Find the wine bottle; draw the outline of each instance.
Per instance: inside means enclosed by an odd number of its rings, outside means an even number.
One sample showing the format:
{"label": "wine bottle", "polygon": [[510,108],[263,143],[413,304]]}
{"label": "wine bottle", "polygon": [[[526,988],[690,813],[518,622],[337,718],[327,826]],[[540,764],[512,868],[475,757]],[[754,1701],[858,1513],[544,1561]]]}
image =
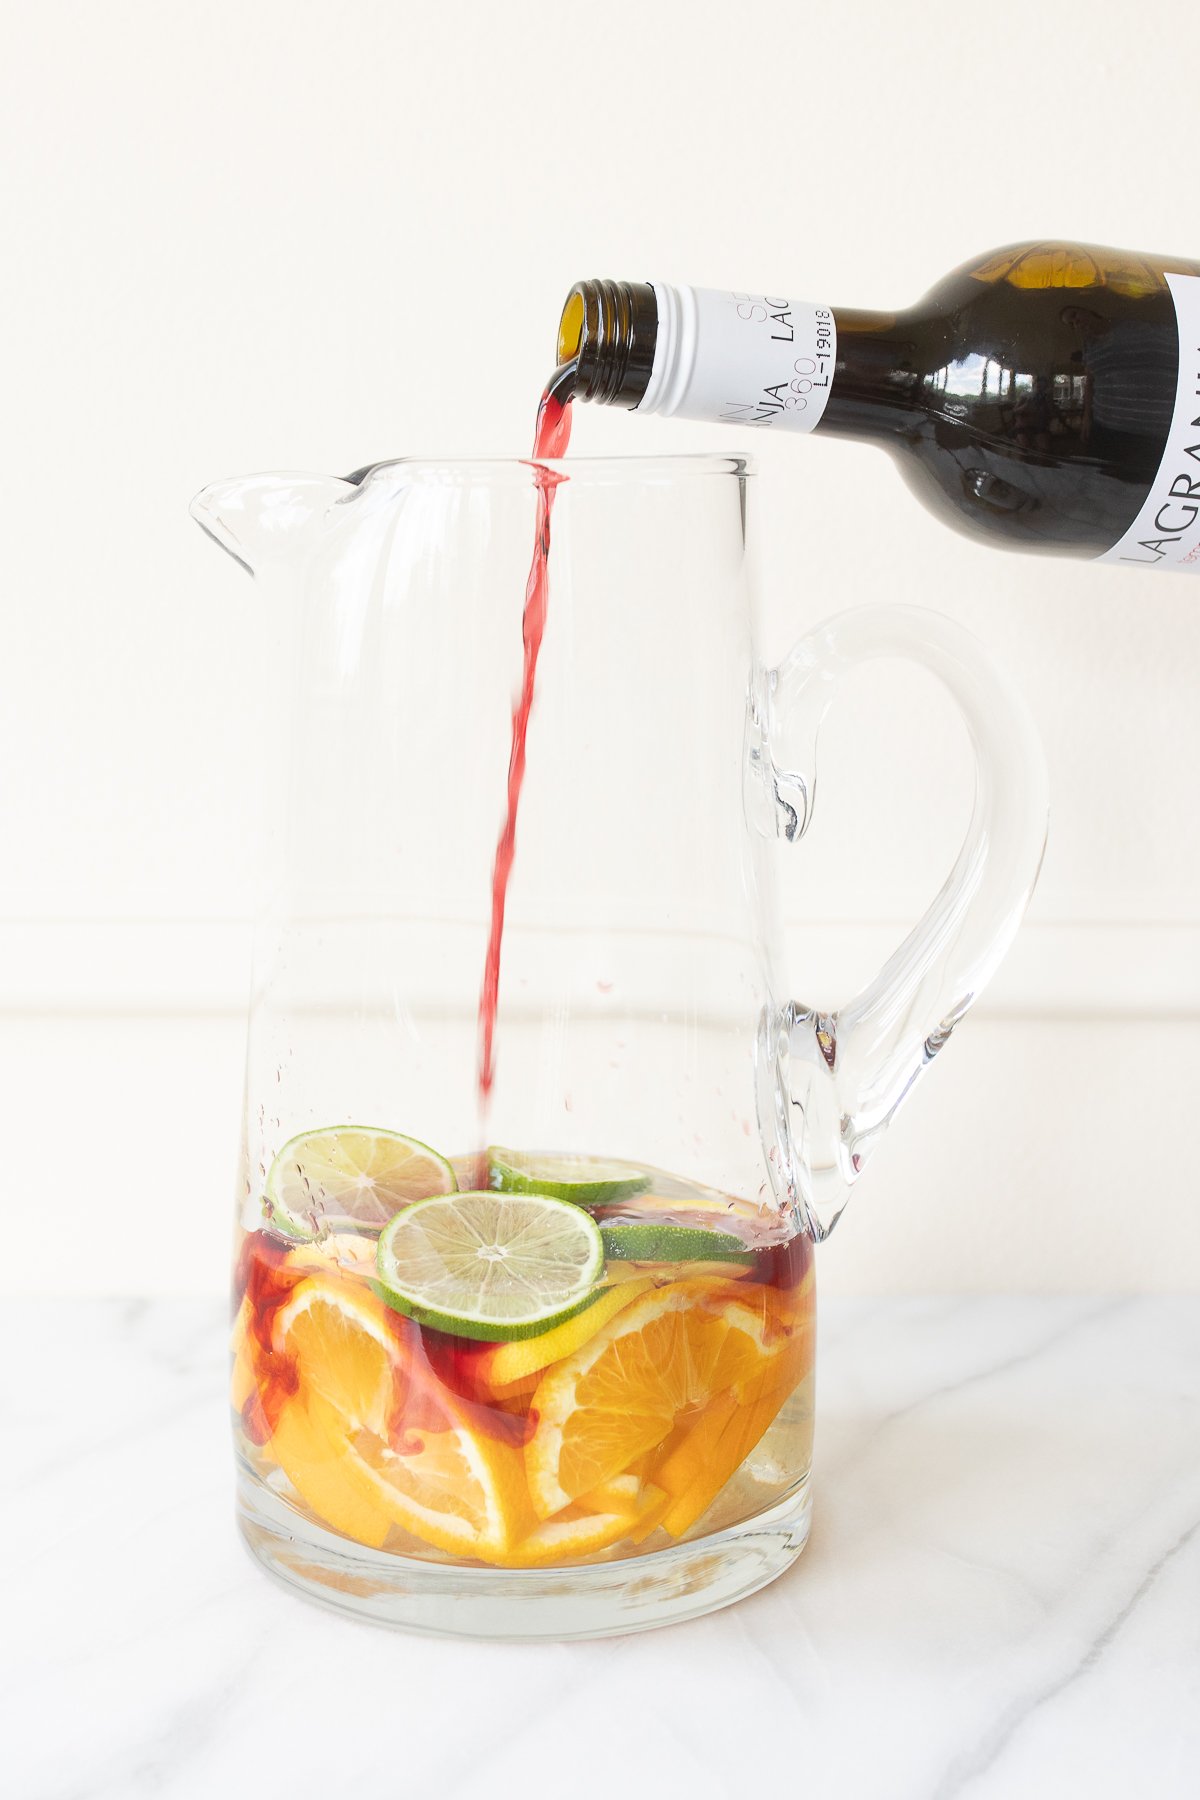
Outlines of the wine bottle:
{"label": "wine bottle", "polygon": [[844,435],[878,443],[893,453],[911,489],[934,513],[967,534],[1007,548],[1071,555],[1158,569],[1200,571],[1200,263],[1072,244],[1030,242],[1009,247],[968,263],[939,282],[924,300],[900,313],[871,312],[816,305],[781,295],[594,280],[577,283],[564,304],[559,331],[559,364],[572,367],[576,398],[746,428]]}

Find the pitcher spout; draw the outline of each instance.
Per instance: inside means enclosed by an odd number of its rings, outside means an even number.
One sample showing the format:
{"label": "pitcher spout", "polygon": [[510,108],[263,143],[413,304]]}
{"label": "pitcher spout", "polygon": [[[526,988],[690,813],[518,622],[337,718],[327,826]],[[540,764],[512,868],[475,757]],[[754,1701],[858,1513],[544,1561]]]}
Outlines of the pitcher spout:
{"label": "pitcher spout", "polygon": [[267,563],[284,558],[309,545],[326,526],[332,506],[359,491],[352,482],[334,477],[302,473],[260,474],[214,483],[197,494],[190,504],[191,515],[211,537],[253,575]]}

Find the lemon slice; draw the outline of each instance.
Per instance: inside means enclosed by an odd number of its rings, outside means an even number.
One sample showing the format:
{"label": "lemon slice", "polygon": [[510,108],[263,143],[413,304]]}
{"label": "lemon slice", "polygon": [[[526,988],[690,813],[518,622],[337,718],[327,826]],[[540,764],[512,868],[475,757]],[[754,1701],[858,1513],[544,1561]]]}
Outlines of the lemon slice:
{"label": "lemon slice", "polygon": [[611,1203],[643,1192],[650,1186],[650,1174],[628,1163],[587,1156],[518,1151],[492,1146],[487,1151],[489,1188],[509,1193],[547,1195],[585,1207]]}
{"label": "lemon slice", "polygon": [[492,1349],[482,1353],[477,1368],[480,1380],[488,1386],[497,1389],[511,1388],[533,1380],[550,1365],[571,1354],[604,1326],[612,1317],[653,1285],[650,1277],[636,1270],[631,1279],[617,1286],[600,1289],[591,1304],[559,1325],[545,1330],[535,1336],[508,1343],[499,1343]]}
{"label": "lemon slice", "polygon": [[391,1307],[434,1329],[473,1339],[506,1342],[539,1335],[588,1306],[603,1268],[603,1248],[598,1227],[586,1212],[561,1200],[542,1195],[499,1194],[479,1191],[450,1194],[413,1203],[392,1220],[380,1237],[377,1255],[379,1291]]}
{"label": "lemon slice", "polygon": [[454,1191],[457,1184],[450,1163],[425,1143],[388,1130],[350,1125],[340,1125],[305,1133],[291,1139],[277,1155],[267,1176],[266,1197],[274,1226],[293,1238],[311,1241],[339,1231],[377,1232],[401,1209],[415,1200]]}

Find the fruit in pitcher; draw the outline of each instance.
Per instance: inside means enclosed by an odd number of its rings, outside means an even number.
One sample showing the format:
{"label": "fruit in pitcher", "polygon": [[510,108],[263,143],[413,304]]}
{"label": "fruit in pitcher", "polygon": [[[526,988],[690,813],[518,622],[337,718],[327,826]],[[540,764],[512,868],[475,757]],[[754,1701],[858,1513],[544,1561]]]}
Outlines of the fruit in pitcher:
{"label": "fruit in pitcher", "polygon": [[391,1220],[378,1241],[377,1268],[380,1291],[388,1305],[428,1327],[461,1337],[503,1342],[535,1337],[589,1306],[605,1260],[599,1230],[587,1212],[549,1196],[468,1192],[413,1203]]}
{"label": "fruit in pitcher", "polygon": [[656,1470],[656,1480],[672,1497],[661,1523],[672,1536],[680,1537],[704,1515],[733,1475],[771,1426],[792,1389],[781,1384],[764,1390],[757,1399],[743,1398],[731,1408],[725,1406],[700,1420]]}
{"label": "fruit in pitcher", "polygon": [[612,1225],[601,1225],[601,1235],[607,1260],[667,1265],[693,1262],[720,1263],[748,1267],[754,1262],[754,1255],[740,1238],[729,1232],[666,1223],[658,1224],[617,1223]]}
{"label": "fruit in pitcher", "polygon": [[547,1518],[625,1470],[639,1457],[667,1444],[678,1427],[690,1428],[715,1401],[736,1409],[746,1391],[779,1390],[776,1410],[783,1404],[795,1366],[785,1353],[790,1340],[766,1307],[747,1303],[736,1286],[709,1280],[677,1281],[642,1295],[578,1351],[548,1369],[531,1402],[538,1424],[524,1451],[532,1504],[540,1517]]}
{"label": "fruit in pitcher", "polygon": [[564,1322],[545,1330],[533,1337],[497,1345],[482,1355],[477,1366],[480,1379],[493,1390],[500,1391],[531,1381],[550,1365],[565,1358],[591,1339],[621,1310],[654,1284],[646,1276],[613,1288],[602,1290],[588,1307]]}
{"label": "fruit in pitcher", "polygon": [[318,1400],[312,1407],[293,1403],[283,1411],[270,1442],[271,1455],[305,1504],[322,1522],[344,1535],[373,1548],[380,1548],[392,1529],[392,1521],[354,1479],[347,1465],[345,1437],[336,1414]]}
{"label": "fruit in pitcher", "polygon": [[277,1355],[295,1360],[305,1404],[317,1395],[340,1417],[348,1431],[367,1429],[383,1437],[387,1433],[389,1416],[393,1408],[402,1347],[388,1325],[384,1308],[370,1292],[354,1288],[339,1280],[315,1276],[300,1282],[275,1318],[273,1337]]}
{"label": "fruit in pitcher", "polygon": [[444,1430],[414,1429],[398,1449],[370,1436],[345,1443],[346,1464],[356,1485],[394,1524],[436,1548],[484,1560],[496,1560],[520,1539],[529,1516],[519,1448],[471,1429],[448,1408]]}
{"label": "fruit in pitcher", "polygon": [[[811,1364],[813,1313],[809,1250],[745,1204],[655,1170],[653,1189],[591,1209],[559,1194],[457,1188],[399,1205],[376,1239],[366,1219],[307,1216],[317,1235],[284,1239],[268,1227],[245,1236],[237,1265],[231,1394],[246,1454],[286,1477],[296,1505],[325,1527],[369,1547],[407,1555],[434,1553],[513,1570],[549,1568],[634,1552],[658,1531],[676,1539],[697,1527],[722,1492],[753,1511],[804,1468],[805,1403],[788,1414],[767,1458],[751,1458]],[[392,1133],[365,1133],[388,1147],[353,1179],[356,1193],[384,1193],[379,1171],[404,1165],[445,1182],[438,1155]],[[571,1171],[593,1186],[632,1165],[572,1158]],[[461,1157],[463,1176],[483,1160]]]}
{"label": "fruit in pitcher", "polygon": [[449,1161],[425,1144],[390,1130],[343,1125],[305,1133],[291,1139],[274,1159],[267,1178],[266,1197],[273,1225],[296,1239],[318,1239],[328,1232],[377,1231],[401,1208],[415,1200],[454,1191],[457,1183]]}
{"label": "fruit in pitcher", "polygon": [[344,1418],[317,1396],[307,1404],[298,1402],[287,1410],[271,1443],[271,1451],[303,1499],[334,1528],[377,1546],[397,1527],[433,1547],[466,1557],[492,1561],[507,1552],[525,1535],[530,1516],[518,1448],[473,1431],[448,1408],[438,1429],[414,1429],[402,1438],[400,1450],[371,1432],[352,1432]]}
{"label": "fruit in pitcher", "polygon": [[417,1328],[391,1314],[373,1294],[340,1278],[315,1276],[300,1280],[274,1318],[272,1354],[294,1369],[293,1393],[281,1410],[267,1448],[304,1502],[331,1527],[377,1548],[396,1526],[436,1548],[485,1559],[506,1552],[534,1526],[519,1448],[477,1429],[470,1407],[436,1381],[422,1353]]}
{"label": "fruit in pitcher", "polygon": [[507,1193],[544,1194],[585,1207],[610,1203],[642,1193],[650,1184],[650,1175],[626,1163],[587,1156],[518,1151],[492,1146],[487,1151],[489,1188]]}
{"label": "fruit in pitcher", "polygon": [[662,1519],[670,1504],[670,1496],[652,1484],[635,1483],[631,1505],[623,1494],[619,1504],[593,1506],[591,1496],[536,1526],[510,1550],[494,1559],[503,1567],[551,1566],[607,1549],[634,1534],[648,1535]]}

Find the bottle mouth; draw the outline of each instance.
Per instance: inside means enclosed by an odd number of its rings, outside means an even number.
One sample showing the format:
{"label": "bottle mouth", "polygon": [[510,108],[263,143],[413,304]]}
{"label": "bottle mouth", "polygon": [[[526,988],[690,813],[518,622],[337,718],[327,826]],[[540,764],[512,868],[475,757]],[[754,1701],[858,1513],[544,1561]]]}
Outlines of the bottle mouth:
{"label": "bottle mouth", "polygon": [[558,365],[575,364],[575,393],[580,399],[635,408],[645,394],[653,368],[658,332],[658,307],[654,289],[650,284],[586,279],[571,289],[560,315],[558,338]]}
{"label": "bottle mouth", "polygon": [[582,347],[584,331],[585,309],[583,296],[578,284],[570,293],[563,307],[559,324],[557,346],[557,362],[560,366],[576,359]]}

